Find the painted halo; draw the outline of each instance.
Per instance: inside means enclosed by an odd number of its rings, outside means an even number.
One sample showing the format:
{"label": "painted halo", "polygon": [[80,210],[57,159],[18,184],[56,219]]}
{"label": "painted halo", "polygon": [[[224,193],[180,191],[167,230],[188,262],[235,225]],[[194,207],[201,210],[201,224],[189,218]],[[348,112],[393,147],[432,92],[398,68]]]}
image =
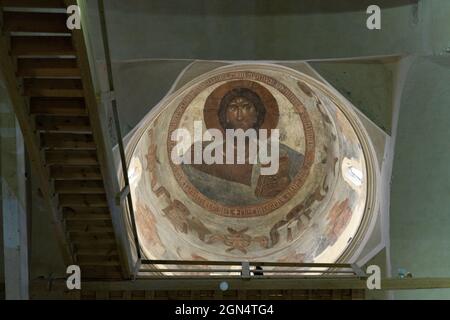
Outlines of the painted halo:
{"label": "painted halo", "polygon": [[[260,73],[246,71],[248,72],[229,72],[207,79],[193,88],[179,104],[171,119],[167,139],[167,153],[171,152],[177,143],[171,139],[173,131],[180,128],[180,122],[187,109],[195,98],[202,92],[215,84],[227,81],[216,89],[209,97],[205,104],[205,121],[207,127],[219,128],[220,126],[217,115],[219,100],[230,88],[242,85],[256,91],[268,105],[269,116],[263,127],[269,129],[276,126],[278,111],[277,102],[273,101],[273,97],[262,84],[275,89],[291,103],[295,113],[299,115],[304,133],[305,154],[303,164],[298,170],[295,177],[288,187],[277,196],[257,205],[230,205],[224,205],[209,198],[200,192],[192,185],[180,166],[171,162],[172,169],[176,180],[185,193],[197,204],[212,213],[222,216],[240,218],[256,217],[268,214],[281,207],[294,196],[306,181],[315,158],[315,145],[314,130],[307,111],[302,103],[290,89],[274,78]],[[261,84],[254,82],[258,80]]]}
{"label": "painted halo", "polygon": [[228,82],[219,86],[210,94],[206,100],[203,112],[205,124],[207,129],[217,129],[224,131],[220,123],[218,116],[221,102],[225,95],[234,89],[238,89],[245,88],[256,94],[261,100],[266,110],[266,115],[260,129],[270,130],[276,128],[279,120],[279,110],[277,102],[273,95],[266,88],[254,81],[242,80],[237,80]]}

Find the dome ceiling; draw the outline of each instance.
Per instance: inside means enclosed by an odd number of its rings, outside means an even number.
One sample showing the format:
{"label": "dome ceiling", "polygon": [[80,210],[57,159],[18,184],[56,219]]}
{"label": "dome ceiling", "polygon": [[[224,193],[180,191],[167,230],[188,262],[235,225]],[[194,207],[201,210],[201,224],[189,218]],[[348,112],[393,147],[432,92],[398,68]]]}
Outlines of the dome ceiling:
{"label": "dome ceiling", "polygon": [[[200,76],[166,98],[136,132],[127,147],[127,155],[130,162],[129,174],[139,237],[144,254],[148,259],[181,260],[214,260],[292,262],[334,262],[355,244],[353,240],[366,213],[368,186],[367,151],[364,150],[348,105],[325,87],[304,74],[280,66],[247,64],[224,67]],[[248,102],[255,107],[259,129],[267,129],[271,138],[276,128],[279,135],[279,162],[276,174],[266,175],[261,171],[269,166],[258,162],[254,164],[179,164],[172,161],[174,147],[183,145],[184,154],[195,155],[195,144],[205,147],[209,144],[198,139],[208,128],[223,132],[230,119],[223,111],[223,106]],[[174,139],[179,128],[185,129],[182,141]]]}

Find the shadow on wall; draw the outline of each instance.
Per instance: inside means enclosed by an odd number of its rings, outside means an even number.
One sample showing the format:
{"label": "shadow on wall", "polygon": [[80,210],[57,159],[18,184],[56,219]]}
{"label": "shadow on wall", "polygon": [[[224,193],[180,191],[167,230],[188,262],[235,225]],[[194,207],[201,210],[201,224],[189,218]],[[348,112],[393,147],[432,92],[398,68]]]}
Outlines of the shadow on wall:
{"label": "shadow on wall", "polygon": [[[425,26],[418,18],[420,9],[417,0],[341,0],[337,1],[323,0],[294,0],[274,1],[270,0],[226,1],[213,0],[203,1],[146,1],[142,0],[126,1],[111,1],[106,4],[107,23],[110,35],[111,52],[113,61],[152,59],[252,60],[297,60],[398,54],[424,51],[421,28]],[[367,15],[366,10],[374,1],[383,9],[382,30],[369,30],[366,26]],[[89,29],[94,38],[99,33],[96,15],[98,10],[94,0],[88,4],[91,25]],[[95,50],[102,51],[95,43]]]}
{"label": "shadow on wall", "polygon": [[[222,16],[231,15],[287,15],[348,12],[361,11],[365,11],[368,6],[374,4],[374,0],[342,0],[338,1],[322,0],[300,0],[288,1],[258,0],[230,0],[226,1],[216,0],[197,0],[193,1],[177,0],[168,2],[164,0],[155,0],[150,2],[133,0],[134,1],[114,1],[113,4],[106,4],[111,8],[134,12],[137,10],[140,12],[155,14],[184,15],[218,15]],[[378,0],[376,4],[384,8],[390,8],[414,4],[420,0]]]}
{"label": "shadow on wall", "polygon": [[[450,57],[418,57],[410,69],[402,96],[392,182],[390,217],[390,239],[392,270],[394,276],[401,269],[405,269],[417,277],[450,277],[450,252],[448,248],[450,229],[450,197],[448,196],[450,188],[450,173],[448,166],[450,159],[450,150],[447,145],[450,138],[450,92],[447,87],[450,80]],[[440,289],[436,290],[408,290],[395,292],[395,299],[450,299],[450,289]]]}

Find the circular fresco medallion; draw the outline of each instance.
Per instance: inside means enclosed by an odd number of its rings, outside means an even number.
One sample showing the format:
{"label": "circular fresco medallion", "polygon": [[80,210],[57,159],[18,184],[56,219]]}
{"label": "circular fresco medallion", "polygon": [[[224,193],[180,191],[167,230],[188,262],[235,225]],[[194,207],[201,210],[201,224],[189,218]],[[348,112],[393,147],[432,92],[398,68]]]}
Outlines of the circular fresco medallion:
{"label": "circular fresco medallion", "polygon": [[[228,217],[246,218],[265,215],[281,207],[300,190],[309,174],[315,158],[315,136],[311,120],[305,107],[291,90],[278,80],[266,75],[249,71],[224,73],[207,79],[195,87],[182,99],[171,118],[167,140],[169,159],[172,151],[178,143],[172,139],[174,131],[183,127],[193,125],[193,117],[189,117],[193,110],[193,106],[201,109],[203,127],[209,130],[213,129],[224,134],[229,129],[241,129],[245,131],[251,128],[258,132],[264,129],[269,140],[278,125],[280,112],[289,112],[298,124],[293,130],[305,141],[297,146],[284,144],[282,138],[279,139],[278,150],[278,169],[275,174],[265,175],[261,169],[268,165],[263,162],[237,164],[233,163],[187,163],[177,164],[171,161],[171,167],[176,180],[185,193],[197,204],[212,213]],[[208,146],[204,141],[194,141],[185,152],[193,156],[196,150],[203,150]],[[221,150],[227,150],[225,138]],[[257,140],[263,139],[258,135]],[[195,144],[200,144],[198,149]]]}

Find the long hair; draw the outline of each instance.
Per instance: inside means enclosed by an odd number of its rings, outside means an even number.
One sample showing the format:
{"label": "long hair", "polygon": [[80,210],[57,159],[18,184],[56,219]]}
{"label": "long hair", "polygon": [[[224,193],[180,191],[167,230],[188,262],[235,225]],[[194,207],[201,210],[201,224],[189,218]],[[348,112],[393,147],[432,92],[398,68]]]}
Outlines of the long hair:
{"label": "long hair", "polygon": [[218,114],[219,121],[223,129],[228,129],[226,118],[226,114],[227,108],[229,104],[233,99],[238,97],[242,97],[250,101],[255,107],[257,115],[257,120],[253,128],[257,130],[260,128],[264,121],[266,113],[266,109],[260,97],[253,91],[247,88],[235,88],[228,92],[221,100],[219,109]]}

